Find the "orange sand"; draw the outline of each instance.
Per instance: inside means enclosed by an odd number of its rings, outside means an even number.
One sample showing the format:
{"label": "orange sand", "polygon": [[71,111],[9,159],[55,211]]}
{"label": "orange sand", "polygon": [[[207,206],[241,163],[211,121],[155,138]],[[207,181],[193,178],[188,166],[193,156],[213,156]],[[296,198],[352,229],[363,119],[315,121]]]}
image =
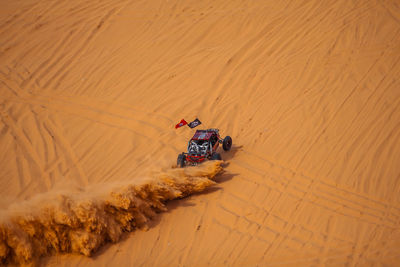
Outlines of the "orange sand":
{"label": "orange sand", "polygon": [[[151,177],[162,168],[169,170],[193,133],[188,127],[175,130],[173,126],[183,118],[190,120],[198,117],[203,123],[199,128],[218,127],[223,135],[232,135],[234,145],[231,152],[221,154],[226,163],[225,173],[216,177],[217,185],[203,193],[167,203],[168,212],[157,214],[149,224],[149,230],[127,234],[118,242],[104,246],[91,257],[75,254],[61,254],[41,258],[39,264],[51,266],[89,265],[94,266],[273,266],[346,265],[353,266],[400,265],[400,3],[395,0],[373,1],[259,1],[245,0],[237,1],[215,0],[197,1],[157,0],[139,1],[64,1],[0,0],[0,212],[4,215],[27,200],[39,199],[61,188],[68,191],[67,183],[85,189],[106,184],[134,184],[143,177]],[[0,254],[8,248],[0,244]]]}

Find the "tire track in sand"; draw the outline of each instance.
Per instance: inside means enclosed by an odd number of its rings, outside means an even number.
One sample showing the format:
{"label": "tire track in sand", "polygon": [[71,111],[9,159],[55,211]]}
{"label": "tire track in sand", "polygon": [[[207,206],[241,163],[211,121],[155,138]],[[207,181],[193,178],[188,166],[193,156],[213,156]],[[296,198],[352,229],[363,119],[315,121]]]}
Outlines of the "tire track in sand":
{"label": "tire track in sand", "polygon": [[[267,214],[262,223],[254,221],[257,225],[264,225],[269,216],[280,219],[284,225],[283,230],[273,230],[277,233],[270,246],[265,251],[262,261],[263,262],[271,258],[287,239],[293,239],[292,233],[300,228],[306,229],[307,226],[296,223],[296,218],[301,215],[306,203],[319,206],[325,209],[329,209],[333,216],[340,215],[352,218],[372,224],[376,228],[382,229],[385,228],[392,231],[398,228],[399,208],[389,204],[365,196],[358,193],[335,187],[318,179],[313,179],[297,173],[289,168],[275,164],[270,161],[261,159],[268,164],[266,168],[261,169],[257,166],[232,162],[236,166],[244,168],[248,171],[252,171],[254,175],[262,178],[262,180],[268,180],[273,178],[274,182],[269,184],[258,182],[259,186],[263,186],[280,194],[278,198],[271,204],[268,210],[254,205],[253,208],[258,209],[262,209]],[[290,195],[299,199],[297,204],[290,216],[290,222],[275,212],[274,209],[282,199],[283,195]],[[314,244],[318,246],[324,255],[328,255],[328,249],[332,244],[332,240],[343,242],[340,237],[335,237],[333,234],[335,229],[332,225],[327,228],[326,232],[315,233],[314,229],[309,229],[313,235],[321,235],[325,236],[325,242]],[[369,241],[367,240],[359,240],[357,244],[352,240],[347,240],[346,242],[349,249],[355,246],[353,250],[356,255],[354,257],[364,256],[373,242],[374,246],[383,242],[380,240]],[[323,204],[318,203],[317,199],[312,199],[313,196],[330,200],[329,205]],[[330,209],[329,206],[336,203],[343,211]],[[264,174],[266,169],[272,169],[275,174],[269,175]],[[282,181],[281,176],[286,173],[287,178]],[[234,214],[236,210],[230,210],[229,207],[224,207]],[[246,199],[240,199],[245,203],[251,203]],[[301,190],[297,187],[303,183]],[[324,262],[324,256],[319,260]],[[242,198],[234,193],[235,197]],[[293,173],[288,176],[287,173]],[[300,176],[304,178],[296,178]],[[280,183],[280,187],[276,185]]]}
{"label": "tire track in sand", "polygon": [[[44,179],[46,188],[47,189],[51,188],[51,180],[47,173],[44,171],[45,167],[41,162],[40,158],[31,144],[21,129],[16,123],[14,119],[8,114],[7,110],[4,105],[0,105],[0,116],[4,124],[9,127],[16,143],[20,147],[24,154],[25,158],[29,160],[29,162],[33,163],[33,169],[37,169],[37,174],[41,176]],[[20,180],[24,178],[19,177]]]}
{"label": "tire track in sand", "polygon": [[[131,106],[128,106],[112,103],[94,100],[88,101],[84,99],[73,97],[46,96],[29,93],[21,89],[17,82],[7,79],[5,74],[1,73],[2,81],[9,83],[5,84],[15,97],[9,97],[8,101],[25,104],[39,109],[49,109],[83,118],[109,126],[129,131],[144,138],[148,139],[149,137],[135,130],[145,128],[147,132],[159,133],[161,128],[154,123],[154,114],[140,110],[133,110]],[[51,136],[57,147],[61,147],[64,152],[64,157],[53,161],[46,167],[45,171],[52,172],[61,162],[66,166],[73,166],[77,169],[80,179],[84,184],[88,182],[88,179],[79,163],[79,161],[72,148],[60,131],[57,130],[60,124],[55,122],[49,122],[48,116],[43,116],[44,120],[40,123],[42,127]],[[171,120],[167,117],[156,113],[157,124],[161,123],[165,125],[170,125]],[[138,119],[136,113],[143,119]],[[55,121],[56,114],[53,113]],[[67,164],[68,161],[72,164]],[[50,140],[45,138],[43,140]]]}
{"label": "tire track in sand", "polygon": [[[28,111],[31,116],[33,116],[36,122],[36,127],[43,141],[45,154],[44,164],[41,163],[42,161],[37,153],[25,136],[21,127],[13,124],[9,120],[7,125],[13,126],[14,131],[18,137],[19,143],[22,147],[26,147],[27,153],[33,155],[32,157],[35,163],[39,168],[41,174],[46,180],[46,186],[48,190],[52,186],[52,181],[50,174],[54,169],[57,166],[62,163],[66,166],[71,166],[76,169],[80,180],[81,184],[86,185],[88,184],[88,180],[70,144],[59,129],[59,126],[47,116],[41,116],[31,108],[32,103],[28,101],[21,103],[25,103]],[[6,80],[5,77],[0,74],[0,78],[9,89],[18,94],[18,99],[29,98],[29,94],[21,90],[15,82]],[[47,157],[48,147],[52,146],[59,147],[63,153],[62,155],[57,155],[54,161],[51,163]],[[53,138],[45,138],[44,135],[46,133]],[[43,108],[43,104],[38,104],[39,108]],[[3,117],[7,116],[3,113]]]}
{"label": "tire track in sand", "polygon": [[73,64],[77,62],[77,59],[84,54],[95,39],[106,27],[109,20],[116,14],[121,10],[122,10],[127,3],[126,1],[119,4],[119,6],[115,6],[104,15],[100,19],[90,33],[83,42],[76,50],[69,59],[66,60],[45,83],[43,86],[45,88],[51,88],[54,90],[56,90],[62,82],[68,73],[69,70]]}
{"label": "tire track in sand", "polygon": [[[21,41],[24,38],[30,33],[41,28],[46,22],[43,21],[45,15],[53,10],[55,6],[60,5],[60,1],[54,1],[50,4],[48,4],[44,7],[40,6],[43,3],[37,4],[38,10],[35,12],[31,9],[29,15],[35,13],[36,19],[33,23],[31,21],[27,21],[23,25],[24,20],[18,24],[14,25],[8,31],[10,32],[8,38],[4,40],[4,44],[7,44],[6,52],[7,51],[18,45]],[[1,33],[4,34],[6,33]]]}
{"label": "tire track in sand", "polygon": [[[243,249],[250,247],[253,239],[264,242],[269,240],[260,238],[259,231],[268,231],[274,234],[274,240],[266,251],[262,262],[274,256],[278,249],[289,240],[293,242],[301,243],[303,247],[312,240],[312,246],[317,247],[319,251],[314,259],[321,263],[336,257],[332,253],[338,249],[347,249],[352,252],[347,256],[360,258],[375,253],[377,247],[390,245],[379,236],[377,240],[358,240],[358,244],[352,239],[337,235],[336,230],[337,221],[329,219],[326,230],[316,230],[301,223],[297,223],[293,216],[300,216],[302,210],[306,211],[305,203],[326,209],[331,213],[330,218],[340,215],[344,218],[353,218],[360,222],[366,223],[376,230],[372,232],[391,232],[398,229],[399,208],[394,205],[348,189],[317,179],[306,176],[287,167],[280,165],[256,155],[252,154],[249,160],[254,164],[245,163],[240,165],[243,160],[231,161],[234,166],[239,166],[253,173],[255,177],[261,177],[261,181],[248,179],[238,176],[238,178],[266,188],[270,191],[279,192],[279,197],[272,200],[272,208],[266,209],[255,204],[246,197],[255,195],[257,189],[250,191],[242,184],[241,191],[246,192],[245,197],[233,193],[232,197],[242,202],[244,207],[251,207],[251,209],[260,210],[254,213],[264,213],[268,216],[261,222],[239,214],[235,202],[222,199],[220,209],[230,213],[236,217],[233,225],[217,219],[212,219],[215,223],[223,226],[229,233],[220,246],[229,241],[231,233],[236,233],[247,236],[251,233],[251,238],[241,237],[247,245],[243,245]],[[289,195],[298,199],[296,207],[289,217],[291,221],[277,213],[279,204],[283,194]],[[251,223],[248,228],[258,227],[256,232],[243,232],[237,231],[236,226],[239,220],[245,220]],[[284,223],[283,229],[270,229],[265,223],[269,216]],[[300,240],[294,236],[300,231],[308,231],[312,235],[307,239]],[[329,202],[321,203],[316,197],[322,199],[327,198]],[[262,180],[274,180],[268,183],[262,183]],[[262,163],[263,168],[260,168],[260,164],[254,165],[257,161]],[[217,257],[219,252],[215,252],[213,258]],[[225,197],[231,193],[224,192]],[[330,255],[323,258],[319,255]],[[238,250],[242,255],[245,251]],[[234,208],[229,207],[234,204]],[[330,248],[335,248],[331,252]]]}
{"label": "tire track in sand", "polygon": [[[369,222],[373,219],[374,223],[378,224],[385,219],[387,220],[386,215],[391,218],[386,226],[390,228],[395,228],[400,217],[400,207],[380,200],[374,199],[369,196],[357,192],[353,192],[348,189],[329,183],[320,179],[316,179],[270,161],[245,151],[244,152],[251,156],[253,160],[259,160],[268,166],[262,169],[257,166],[251,165],[244,160],[240,161],[232,161],[233,164],[252,172],[261,179],[258,181],[260,185],[277,191],[282,192],[285,184],[289,181],[292,183],[287,188],[286,192],[294,196],[308,192],[311,184],[314,183],[316,188],[312,195],[337,207],[341,207],[344,212],[354,217],[358,213]],[[325,203],[321,206],[327,208],[331,207]],[[278,188],[277,184],[282,184]]]}
{"label": "tire track in sand", "polygon": [[71,145],[64,135],[60,129],[62,129],[60,125],[55,118],[53,119],[49,117],[48,120],[43,123],[45,128],[54,138],[55,145],[61,147],[64,153],[65,160],[71,164],[66,164],[66,166],[73,166],[76,170],[81,184],[85,185],[89,185],[89,180],[84,171]]}
{"label": "tire track in sand", "polygon": [[[382,53],[371,65],[367,70],[363,76],[357,83],[350,91],[347,96],[343,99],[341,103],[330,118],[329,118],[327,123],[325,123],[325,127],[318,133],[316,137],[301,158],[297,166],[298,169],[302,164],[312,149],[319,141],[325,133],[326,131],[334,120],[333,120],[339,113],[343,108],[350,98],[354,95],[357,90],[361,86],[362,82],[368,78],[370,73],[376,68],[379,67],[378,63],[385,58],[384,55],[387,50],[386,50],[382,52]],[[392,42],[397,39],[399,33],[397,32],[390,41]],[[392,67],[391,71],[395,71],[397,69]],[[390,73],[386,74],[384,79],[389,75],[389,74]]]}
{"label": "tire track in sand", "polygon": [[[285,12],[277,14],[278,16],[265,26],[252,38],[240,47],[230,58],[222,69],[217,75],[213,83],[212,87],[214,88],[213,92],[210,96],[210,99],[214,99],[218,102],[219,98],[218,96],[222,93],[230,80],[226,81],[228,77],[232,75],[235,70],[235,66],[236,66],[245,59],[246,55],[250,53],[254,48],[260,39],[264,38],[271,30],[278,27],[284,17],[287,16],[286,9]],[[293,16],[297,16],[303,13],[308,9],[314,7],[310,3],[306,4],[303,4],[298,7],[293,10],[289,13]],[[211,103],[207,103],[207,107],[210,107],[216,103],[213,102]]]}
{"label": "tire track in sand", "polygon": [[24,9],[19,12],[14,13],[12,16],[4,21],[4,23],[0,24],[0,30],[1,28],[0,35],[2,35],[11,28],[15,26],[15,24],[19,22],[18,18],[25,16],[23,15],[28,14],[40,3],[35,3],[30,6]]}
{"label": "tire track in sand", "polygon": [[[102,26],[104,22],[101,18],[100,23],[97,18],[93,19],[89,14],[82,13],[81,18],[72,25],[66,26],[64,37],[57,42],[56,48],[52,54],[40,64],[22,84],[21,87],[28,90],[35,82],[39,84],[42,80],[46,80],[55,70],[54,76],[45,82],[47,84],[51,82],[70,62],[74,61],[77,57],[85,52],[84,48],[87,46],[91,39],[95,37],[97,33]],[[116,5],[112,1],[105,3],[101,2],[100,4],[94,5],[89,4],[87,8],[90,8],[94,14],[97,14],[100,10],[108,14],[112,11],[108,10]],[[94,25],[94,29],[88,37],[85,38],[81,44],[72,43],[72,40],[80,35],[85,33],[85,29],[88,24]],[[67,49],[71,49],[76,50],[73,52],[61,53]],[[71,15],[78,16],[79,12],[77,11]],[[73,57],[69,57],[72,53]],[[111,10],[117,10],[115,8]]]}

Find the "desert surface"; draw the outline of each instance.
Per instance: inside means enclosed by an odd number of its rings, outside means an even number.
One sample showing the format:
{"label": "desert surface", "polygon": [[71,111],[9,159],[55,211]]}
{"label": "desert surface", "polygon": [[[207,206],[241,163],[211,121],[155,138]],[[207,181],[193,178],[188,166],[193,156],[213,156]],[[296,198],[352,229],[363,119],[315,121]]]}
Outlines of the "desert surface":
{"label": "desert surface", "polygon": [[[292,1],[210,0],[199,1],[157,0],[112,1],[108,0],[69,1],[31,0],[0,0],[0,265],[36,264],[48,266],[400,266],[400,2],[396,0],[369,1],[327,0]],[[234,144],[229,152],[221,151],[223,162],[215,161],[182,169],[176,168],[176,160],[196,129],[219,128],[222,137],[231,136]],[[173,128],[183,117],[188,121],[199,118],[202,124],[196,128]]]}

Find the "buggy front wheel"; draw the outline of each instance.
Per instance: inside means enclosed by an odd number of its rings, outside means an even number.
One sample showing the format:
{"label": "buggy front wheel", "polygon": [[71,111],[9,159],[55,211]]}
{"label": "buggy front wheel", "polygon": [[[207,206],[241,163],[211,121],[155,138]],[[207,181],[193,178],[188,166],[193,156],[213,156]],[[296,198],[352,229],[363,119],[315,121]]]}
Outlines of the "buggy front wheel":
{"label": "buggy front wheel", "polygon": [[223,147],[224,151],[229,151],[231,149],[232,143],[232,138],[230,136],[226,136],[223,141]]}
{"label": "buggy front wheel", "polygon": [[222,160],[221,155],[218,153],[213,153],[211,156],[211,160]]}
{"label": "buggy front wheel", "polygon": [[183,154],[179,154],[177,160],[177,166],[183,168],[185,166],[186,156],[182,153]]}

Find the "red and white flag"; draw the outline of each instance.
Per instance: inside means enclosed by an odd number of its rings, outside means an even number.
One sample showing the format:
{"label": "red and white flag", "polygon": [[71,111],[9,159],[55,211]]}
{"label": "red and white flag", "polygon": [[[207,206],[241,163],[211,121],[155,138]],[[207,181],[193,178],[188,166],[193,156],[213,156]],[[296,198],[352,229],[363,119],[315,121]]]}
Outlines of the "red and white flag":
{"label": "red and white flag", "polygon": [[175,126],[175,130],[176,129],[185,125],[187,125],[187,122],[183,119],[179,122],[181,123],[179,123]]}

